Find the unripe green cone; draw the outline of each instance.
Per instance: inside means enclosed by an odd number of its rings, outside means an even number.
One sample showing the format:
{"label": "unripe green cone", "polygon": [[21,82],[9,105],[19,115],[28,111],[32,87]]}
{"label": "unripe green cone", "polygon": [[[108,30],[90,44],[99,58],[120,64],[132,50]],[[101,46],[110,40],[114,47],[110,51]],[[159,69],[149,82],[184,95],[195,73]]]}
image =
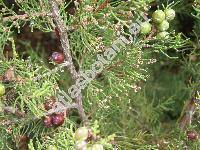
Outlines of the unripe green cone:
{"label": "unripe green cone", "polygon": [[58,150],[58,148],[56,146],[50,145],[47,150]]}
{"label": "unripe green cone", "polygon": [[168,39],[169,37],[169,33],[165,31],[158,33],[157,36],[158,39]]}
{"label": "unripe green cone", "polygon": [[87,145],[86,141],[78,141],[77,143],[76,141],[75,150],[86,150],[87,149]]}
{"label": "unripe green cone", "polygon": [[169,20],[173,20],[175,17],[175,11],[172,9],[166,9],[164,12],[166,16],[166,19]]}
{"label": "unripe green cone", "polygon": [[151,31],[152,26],[151,25],[149,22],[143,22],[142,24],[141,22],[140,29],[140,33],[143,34],[149,34]]}
{"label": "unripe green cone", "polygon": [[75,138],[77,141],[82,140],[86,140],[88,138],[89,132],[88,134],[88,129],[86,127],[82,127],[78,129],[77,130],[75,133]]}
{"label": "unripe green cone", "polygon": [[166,31],[169,27],[169,23],[165,20],[161,22],[158,26],[158,30],[162,31]]}
{"label": "unripe green cone", "polygon": [[94,144],[91,149],[92,150],[104,150],[103,145],[99,144]]}
{"label": "unripe green cone", "polygon": [[4,95],[5,93],[5,86],[1,84],[0,85],[0,96]]}
{"label": "unripe green cone", "polygon": [[161,23],[165,18],[165,13],[161,10],[157,10],[153,13],[152,17],[154,22],[157,23]]}

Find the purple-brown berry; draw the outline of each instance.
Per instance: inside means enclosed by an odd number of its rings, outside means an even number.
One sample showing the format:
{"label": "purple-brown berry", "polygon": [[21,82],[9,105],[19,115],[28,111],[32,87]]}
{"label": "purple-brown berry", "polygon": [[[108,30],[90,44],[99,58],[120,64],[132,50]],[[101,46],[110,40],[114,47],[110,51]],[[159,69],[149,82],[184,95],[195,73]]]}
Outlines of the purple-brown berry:
{"label": "purple-brown berry", "polygon": [[193,131],[187,131],[187,136],[189,140],[197,140],[198,139],[198,135],[197,132]]}
{"label": "purple-brown berry", "polygon": [[52,59],[55,63],[59,64],[63,63],[65,58],[63,53],[55,52],[54,51],[52,55]]}
{"label": "purple-brown berry", "polygon": [[56,126],[59,126],[63,124],[64,122],[64,120],[65,118],[63,113],[59,113],[61,114],[53,114],[52,119],[52,124]]}
{"label": "purple-brown berry", "polygon": [[52,116],[45,116],[44,120],[43,121],[45,126],[49,128],[50,126],[51,128],[53,124],[52,123]]}

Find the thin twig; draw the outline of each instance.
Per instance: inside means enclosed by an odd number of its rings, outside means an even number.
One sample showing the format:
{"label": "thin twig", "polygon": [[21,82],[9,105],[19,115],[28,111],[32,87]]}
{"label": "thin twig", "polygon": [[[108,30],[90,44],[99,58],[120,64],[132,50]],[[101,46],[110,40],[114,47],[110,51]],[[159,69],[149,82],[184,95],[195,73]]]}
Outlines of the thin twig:
{"label": "thin twig", "polygon": [[[71,54],[70,49],[68,36],[67,31],[67,29],[64,23],[59,14],[59,9],[58,5],[55,1],[51,0],[49,0],[49,4],[50,4],[53,17],[55,24],[60,34],[60,40],[66,60],[69,64],[68,66],[67,64],[67,68],[70,73],[73,80],[74,81],[76,81],[79,77],[80,76],[78,72],[77,72],[73,63]],[[81,118],[84,124],[88,123],[87,122],[87,118],[83,108],[82,101],[82,95],[81,93],[75,98],[77,105],[78,103],[78,111]],[[80,88],[79,86],[78,88]]]}

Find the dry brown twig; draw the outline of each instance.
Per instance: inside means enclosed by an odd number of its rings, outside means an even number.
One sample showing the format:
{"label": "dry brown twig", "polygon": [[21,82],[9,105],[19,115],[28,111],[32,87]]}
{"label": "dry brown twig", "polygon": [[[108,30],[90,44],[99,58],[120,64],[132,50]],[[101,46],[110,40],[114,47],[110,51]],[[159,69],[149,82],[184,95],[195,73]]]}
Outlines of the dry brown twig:
{"label": "dry brown twig", "polygon": [[[60,40],[66,60],[68,63],[68,65],[66,66],[71,75],[72,78],[74,82],[80,77],[80,75],[76,70],[74,64],[72,60],[72,58],[70,50],[69,41],[68,37],[67,28],[64,23],[59,14],[59,8],[57,2],[56,2],[53,0],[49,0],[49,3],[51,7],[52,16],[56,26],[58,28],[60,35]],[[84,124],[87,124],[88,120],[84,111],[83,105],[82,102],[82,94],[80,93],[75,99],[76,102],[78,106],[78,109],[77,107],[80,116]],[[78,88],[80,89],[79,86]]]}

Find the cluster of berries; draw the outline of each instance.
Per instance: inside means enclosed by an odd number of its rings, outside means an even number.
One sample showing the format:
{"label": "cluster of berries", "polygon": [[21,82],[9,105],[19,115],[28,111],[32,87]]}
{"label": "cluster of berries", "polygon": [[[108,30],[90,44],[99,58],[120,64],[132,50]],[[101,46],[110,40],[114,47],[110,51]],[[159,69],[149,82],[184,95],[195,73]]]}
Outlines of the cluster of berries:
{"label": "cluster of berries", "polygon": [[97,143],[93,145],[90,147],[87,146],[87,142],[88,142],[94,139],[97,139],[94,134],[93,134],[91,129],[89,129],[86,127],[81,127],[77,129],[74,136],[76,141],[75,149],[78,150],[102,150],[104,149],[102,144],[97,144]]}
{"label": "cluster of berries", "polygon": [[[169,33],[166,31],[169,27],[169,21],[173,20],[175,17],[175,11],[173,9],[169,8],[163,11],[161,10],[157,10],[153,13],[152,18],[154,24],[155,24],[157,31],[157,38],[160,39],[165,39],[169,38]],[[146,35],[150,33],[152,29],[152,25],[148,22],[143,22],[142,24],[141,22],[140,29],[140,33]]]}
{"label": "cluster of berries", "polygon": [[[49,128],[49,127],[56,126],[56,127],[62,125],[64,122],[65,118],[64,113],[53,113],[53,114],[46,116],[45,116],[43,121],[45,126]],[[46,109],[47,111],[51,109],[52,109],[53,106],[55,102],[55,98],[53,97],[51,97],[51,98],[47,100],[44,104],[45,111]]]}
{"label": "cluster of berries", "polygon": [[47,127],[52,127],[54,125],[55,126],[59,126],[63,124],[64,122],[64,118],[65,118],[63,113],[56,113],[51,115],[45,116],[44,121],[44,125]]}

